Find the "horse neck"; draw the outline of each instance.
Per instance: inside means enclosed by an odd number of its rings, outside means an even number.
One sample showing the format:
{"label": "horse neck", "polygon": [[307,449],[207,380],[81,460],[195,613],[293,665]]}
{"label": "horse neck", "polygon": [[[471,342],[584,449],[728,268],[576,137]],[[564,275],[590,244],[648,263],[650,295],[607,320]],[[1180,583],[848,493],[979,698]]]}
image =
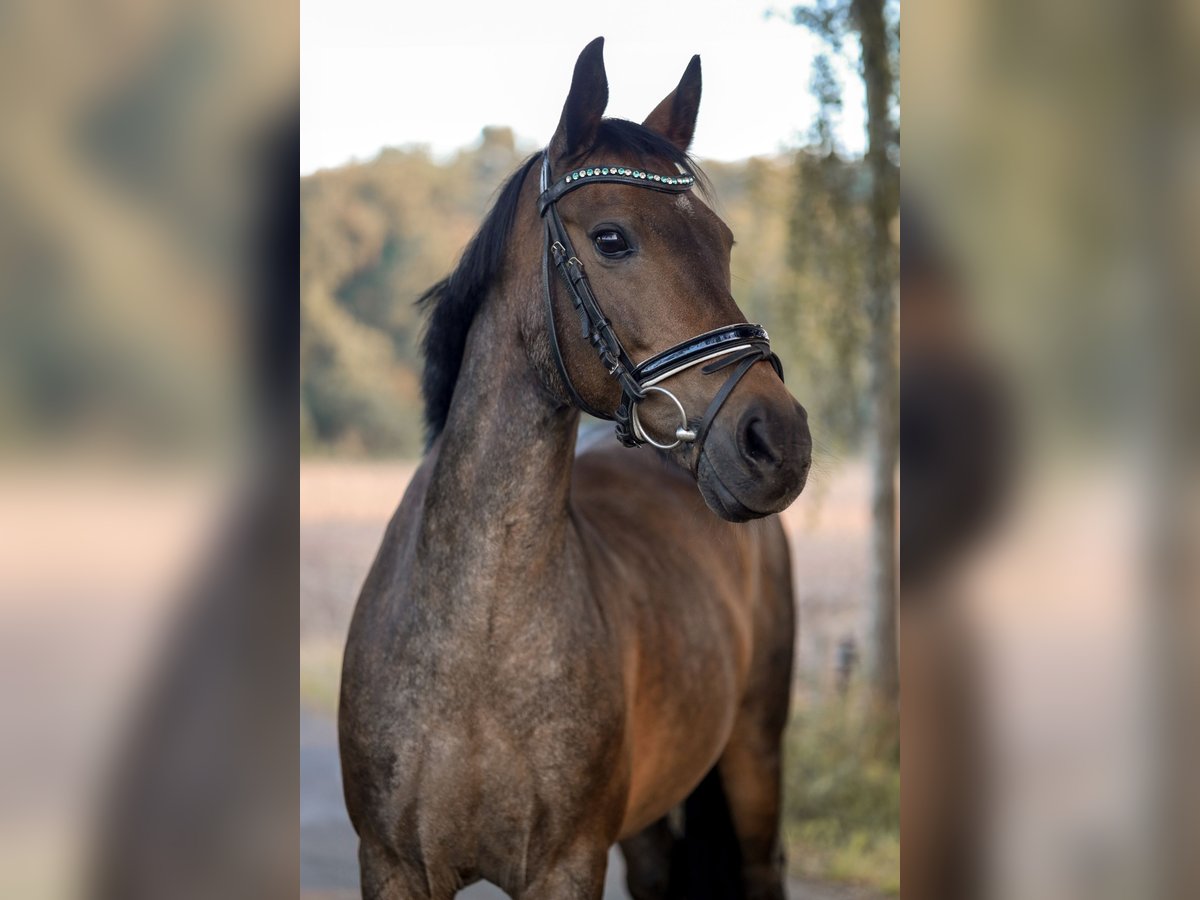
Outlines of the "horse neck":
{"label": "horse neck", "polygon": [[[498,569],[528,574],[541,558],[559,553],[567,527],[569,490],[579,412],[550,397],[531,362],[525,344],[530,309],[540,308],[540,278],[535,267],[508,280],[485,301],[472,326],[425,503],[421,546],[425,563],[447,562],[441,569],[443,579],[466,581],[484,573],[490,583]],[[532,255],[514,250],[514,256]]]}

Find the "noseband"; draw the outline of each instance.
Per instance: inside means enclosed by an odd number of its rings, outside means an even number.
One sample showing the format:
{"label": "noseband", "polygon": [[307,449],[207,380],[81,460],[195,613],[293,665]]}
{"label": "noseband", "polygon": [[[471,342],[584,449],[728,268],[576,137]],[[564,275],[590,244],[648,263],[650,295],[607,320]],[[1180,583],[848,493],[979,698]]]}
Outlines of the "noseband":
{"label": "noseband", "polygon": [[[538,207],[547,229],[543,256],[543,282],[550,339],[558,372],[576,407],[596,417],[615,421],[617,438],[627,447],[649,444],[667,450],[684,443],[694,443],[698,452],[716,416],[733,389],[757,361],[768,360],[782,380],[783,374],[779,358],[771,351],[767,331],[757,324],[737,323],[706,332],[674,345],[637,365],[630,359],[597,300],[555,205],[564,194],[590,183],[619,183],[669,193],[689,192],[696,179],[686,173],[667,176],[624,167],[594,166],[573,171],[552,186],[548,151],[543,154]],[[550,260],[562,275],[580,322],[581,336],[594,347],[609,375],[617,379],[623,394],[615,414],[597,410],[580,396],[566,370],[557,334],[550,270]],[[713,397],[696,431],[689,429],[689,419],[680,400],[660,383],[686,370],[705,363],[701,371],[707,375],[733,367],[723,386]],[[660,393],[672,401],[680,414],[681,424],[672,443],[660,443],[647,434],[640,420],[638,407],[649,393]]]}

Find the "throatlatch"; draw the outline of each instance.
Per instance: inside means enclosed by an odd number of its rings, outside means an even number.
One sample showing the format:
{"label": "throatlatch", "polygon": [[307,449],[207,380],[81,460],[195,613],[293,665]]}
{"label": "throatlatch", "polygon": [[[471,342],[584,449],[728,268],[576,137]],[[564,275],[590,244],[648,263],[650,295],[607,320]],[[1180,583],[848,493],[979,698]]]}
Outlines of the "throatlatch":
{"label": "throatlatch", "polygon": [[[768,333],[758,324],[736,323],[701,334],[679,343],[636,365],[632,362],[596,298],[555,205],[567,193],[588,183],[620,183],[671,193],[689,192],[696,179],[688,174],[663,175],[621,166],[591,166],[573,171],[552,186],[548,151],[543,153],[538,208],[547,228],[543,257],[543,281],[549,333],[557,370],[575,405],[591,415],[616,422],[616,434],[621,443],[631,448],[646,443],[666,450],[683,443],[694,443],[698,452],[720,408],[741,379],[757,361],[768,360],[782,380],[783,374],[779,359],[770,349]],[[595,348],[609,375],[617,379],[623,394],[615,414],[595,409],[580,396],[566,370],[557,334],[550,269],[550,260],[562,275],[580,322],[581,336]],[[723,386],[712,399],[695,432],[689,428],[689,418],[678,398],[660,383],[690,368],[707,363],[701,371],[706,375],[734,367]],[[657,442],[644,430],[637,408],[649,393],[660,393],[670,399],[679,411],[681,424],[670,443]]]}

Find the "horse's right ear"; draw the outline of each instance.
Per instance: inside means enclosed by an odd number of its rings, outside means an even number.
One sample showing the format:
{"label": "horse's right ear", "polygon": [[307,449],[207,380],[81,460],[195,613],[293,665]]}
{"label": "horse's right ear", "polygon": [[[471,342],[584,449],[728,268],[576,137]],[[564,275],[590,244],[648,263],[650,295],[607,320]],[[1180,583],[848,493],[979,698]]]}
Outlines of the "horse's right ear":
{"label": "horse's right ear", "polygon": [[701,94],[701,67],[699,55],[695,55],[691,59],[676,89],[660,102],[642,124],[665,137],[685,152],[689,149],[694,135]]}
{"label": "horse's right ear", "polygon": [[573,157],[590,148],[595,143],[596,133],[608,101],[608,87],[603,58],[604,37],[598,37],[588,44],[581,53],[576,63],[569,95],[563,109],[559,125],[550,143],[551,158],[560,159]]}

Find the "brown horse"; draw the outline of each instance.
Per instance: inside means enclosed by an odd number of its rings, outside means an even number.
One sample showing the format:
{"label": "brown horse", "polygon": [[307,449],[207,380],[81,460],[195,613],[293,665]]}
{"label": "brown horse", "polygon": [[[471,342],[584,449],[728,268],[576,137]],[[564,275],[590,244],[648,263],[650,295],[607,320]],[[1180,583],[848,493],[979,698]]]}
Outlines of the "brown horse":
{"label": "brown horse", "polygon": [[[509,179],[455,271],[430,291],[424,389],[432,443],[388,528],[353,615],[342,674],[339,731],[347,807],[358,835],[364,898],[448,898],[475,880],[487,879],[517,898],[600,898],[609,847],[621,843],[633,897],[784,897],[779,838],[781,735],[788,712],[794,620],[788,548],[778,517],[805,485],[811,445],[805,414],[778,377],[764,331],[747,323],[730,295],[731,232],[692,188],[699,176],[687,156],[701,95],[699,58],[693,58],[680,83],[642,124],[602,118],[608,94],[599,38],[580,55],[559,126],[546,151],[531,158]],[[623,443],[669,446],[632,452],[608,440],[576,451],[580,406],[617,420]]]}

